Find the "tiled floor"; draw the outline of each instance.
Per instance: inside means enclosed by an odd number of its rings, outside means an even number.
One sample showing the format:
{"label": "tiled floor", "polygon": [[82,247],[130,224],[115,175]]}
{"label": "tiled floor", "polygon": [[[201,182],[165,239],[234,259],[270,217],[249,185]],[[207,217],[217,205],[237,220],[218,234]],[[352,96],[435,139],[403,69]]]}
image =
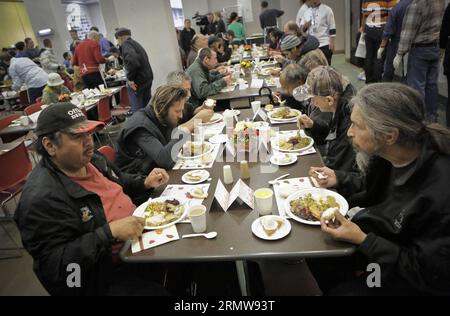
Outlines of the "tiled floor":
{"label": "tiled floor", "polygon": [[[265,261],[260,263],[260,267],[262,271],[267,295],[318,295],[320,292],[305,263],[301,261],[294,262]],[[24,250],[20,250],[21,258],[1,259],[7,256],[17,254],[17,252],[6,251],[0,250],[0,296],[7,295],[47,295],[46,291],[42,287],[34,274],[32,270],[32,259]],[[346,62],[343,55],[338,55],[333,57],[333,66],[350,79],[357,89],[359,89],[364,86],[364,82],[357,79],[358,75],[362,70]],[[20,245],[20,236],[14,224],[10,223],[3,223],[4,227],[8,230],[13,237],[16,243]],[[13,246],[2,228],[0,226],[0,248]],[[443,124],[444,116],[444,108],[442,103],[440,110],[440,120]],[[15,205],[11,204],[9,209],[13,209]],[[280,271],[286,272],[280,275]],[[281,275],[288,275],[289,277],[284,277]]]}

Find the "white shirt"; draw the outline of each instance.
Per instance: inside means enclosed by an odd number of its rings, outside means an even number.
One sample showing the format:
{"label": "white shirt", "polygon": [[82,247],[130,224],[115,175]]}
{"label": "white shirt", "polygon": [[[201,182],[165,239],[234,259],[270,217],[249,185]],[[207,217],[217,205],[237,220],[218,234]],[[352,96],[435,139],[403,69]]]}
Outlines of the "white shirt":
{"label": "white shirt", "polygon": [[306,11],[307,11],[308,7],[305,2],[300,8],[297,15],[296,20],[297,25],[300,26],[302,25],[302,20]]}
{"label": "white shirt", "polygon": [[308,8],[305,13],[303,17],[301,26],[308,22],[311,22],[311,25],[309,29],[308,33],[318,39],[320,43],[320,47],[326,46],[330,44],[330,37],[336,37],[336,25],[333,11],[330,7],[324,4],[320,4],[318,7],[312,8]]}
{"label": "white shirt", "polygon": [[10,66],[8,71],[13,81],[12,89],[16,91],[19,90],[23,83],[27,84],[27,88],[39,88],[43,87],[47,84],[48,76],[46,72],[35,63],[28,58],[24,57],[20,58],[12,58]]}

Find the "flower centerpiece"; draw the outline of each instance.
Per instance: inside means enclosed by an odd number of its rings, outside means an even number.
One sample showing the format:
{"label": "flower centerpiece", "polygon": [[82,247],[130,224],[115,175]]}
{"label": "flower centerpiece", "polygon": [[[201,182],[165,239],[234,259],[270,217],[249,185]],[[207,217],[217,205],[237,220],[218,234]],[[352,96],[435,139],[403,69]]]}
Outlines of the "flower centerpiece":
{"label": "flower centerpiece", "polygon": [[259,135],[259,131],[256,127],[253,122],[240,121],[236,125],[233,136],[234,143],[238,150],[248,151],[247,152],[251,151],[251,145],[257,145]]}
{"label": "flower centerpiece", "polygon": [[240,63],[241,67],[243,70],[245,74],[250,74],[252,70],[253,65],[251,61],[249,60],[245,60]]}
{"label": "flower centerpiece", "polygon": [[245,45],[244,47],[244,51],[250,52],[251,50],[252,52],[252,45]]}

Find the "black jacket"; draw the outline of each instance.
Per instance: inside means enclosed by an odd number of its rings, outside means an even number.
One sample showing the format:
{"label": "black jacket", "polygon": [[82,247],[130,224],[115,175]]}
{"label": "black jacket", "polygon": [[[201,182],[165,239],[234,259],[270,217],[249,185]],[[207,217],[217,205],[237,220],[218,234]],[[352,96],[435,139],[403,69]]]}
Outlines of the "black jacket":
{"label": "black jacket", "polygon": [[450,38],[450,3],[447,7],[444,15],[440,33],[440,48],[446,50],[445,54],[444,63],[444,74],[449,75],[450,73],[450,41],[449,36]]}
{"label": "black jacket", "polygon": [[349,201],[352,206],[366,207],[351,219],[369,236],[357,250],[366,256],[369,262],[380,264],[382,276],[382,286],[400,290],[405,289],[427,294],[450,294],[450,196],[447,191],[450,186],[450,157],[437,153],[434,149],[424,146],[418,160],[409,167],[398,169],[394,168],[388,161],[378,157],[373,159],[368,172],[366,190],[352,197]]}
{"label": "black jacket", "polygon": [[192,39],[195,35],[196,34],[195,30],[191,29],[189,31],[185,28],[181,31],[180,36],[180,45],[186,54],[187,55],[188,55],[190,50],[191,50],[191,43]]}
{"label": "black jacket", "polygon": [[[23,244],[34,260],[34,271],[46,290],[52,295],[99,295],[107,293],[109,276],[112,266],[112,252],[111,248],[114,242],[104,211],[100,197],[96,194],[85,190],[60,171],[48,158],[43,158],[41,162],[34,168],[24,188],[15,216],[16,221],[22,237]],[[105,177],[123,186],[126,193],[130,196],[145,193],[144,182],[145,178],[122,173],[97,152],[92,159],[92,163]],[[66,281],[72,271],[68,272],[68,265],[73,263],[78,264],[81,270],[81,288],[68,288]]]}
{"label": "black jacket", "polygon": [[152,84],[153,80],[153,72],[149,61],[148,56],[144,48],[137,42],[130,38],[124,42],[120,48],[121,53],[126,71],[127,78],[129,81],[133,81],[137,84],[138,88],[137,92],[138,94],[145,89],[151,89]]}
{"label": "black jacket", "polygon": [[351,171],[355,170],[355,153],[352,145],[347,135],[347,132],[351,124],[351,120],[350,118],[352,110],[350,102],[355,93],[355,89],[352,85],[348,85],[338,102],[336,111],[332,120],[327,124],[320,123],[318,124],[315,123],[312,129],[307,129],[306,133],[314,139],[318,146],[326,166],[334,170]]}
{"label": "black jacket", "polygon": [[[126,121],[117,141],[117,150],[116,163],[122,171],[136,174],[147,175],[153,168],[158,167],[168,170],[172,169],[175,164],[176,157],[172,157],[172,152],[178,152],[186,139],[189,136],[177,129],[170,128],[161,124],[157,118],[151,106],[147,107],[138,111]],[[176,131],[180,131],[178,135],[171,135]]]}

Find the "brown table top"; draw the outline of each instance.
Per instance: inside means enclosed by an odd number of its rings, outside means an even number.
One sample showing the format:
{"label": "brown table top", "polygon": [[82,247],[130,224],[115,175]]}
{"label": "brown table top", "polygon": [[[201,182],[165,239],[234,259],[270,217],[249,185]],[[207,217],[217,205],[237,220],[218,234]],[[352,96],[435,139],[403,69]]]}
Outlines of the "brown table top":
{"label": "brown table top", "polygon": [[15,134],[20,134],[29,132],[35,130],[37,126],[37,124],[30,122],[31,123],[27,126],[21,126],[23,125],[17,126],[10,126],[0,130],[0,136],[3,136]]}
{"label": "brown table top", "polygon": [[[249,88],[244,90],[240,90],[238,85],[236,86],[234,91],[230,92],[219,93],[208,97],[208,98],[213,99],[218,101],[223,100],[229,100],[244,99],[249,98],[247,99],[258,97],[260,89],[251,89],[252,77],[247,75],[244,79],[247,81]],[[274,86],[269,87],[273,92],[281,90]],[[266,86],[265,83],[264,86]]]}
{"label": "brown table top", "polygon": [[[239,179],[239,162],[228,163],[220,162],[215,162],[213,168],[208,170],[211,174],[212,181],[209,191],[209,196],[203,204],[210,210],[207,216],[207,232],[218,231],[218,237],[212,241],[203,238],[183,239],[135,254],[131,254],[130,241],[125,246],[121,252],[121,258],[126,262],[169,262],[192,261],[227,261],[263,258],[270,259],[343,256],[350,255],[354,252],[354,247],[348,244],[336,242],[321,231],[320,227],[304,225],[291,219],[292,231],[288,236],[278,241],[266,241],[258,238],[252,234],[251,225],[258,216],[257,212],[235,202],[226,213],[222,210],[214,198],[214,194],[219,178],[223,183],[223,166],[227,164],[231,166],[235,180]],[[268,181],[290,172],[290,178],[301,177],[307,177],[310,166],[319,166],[323,165],[320,154],[301,157],[295,165],[284,167],[280,167],[276,173],[265,174],[260,171],[261,163],[250,163],[251,179],[245,182],[254,190],[269,186]],[[170,175],[170,184],[182,184],[181,177],[188,170],[171,170]],[[177,226],[180,236],[192,233],[192,228],[190,224],[178,224]],[[295,129],[295,124],[279,125],[280,130],[290,130]],[[251,116],[251,110],[242,110],[240,119]],[[164,188],[155,191],[153,196],[157,197],[163,192]],[[278,214],[276,202],[274,197],[274,214]],[[226,186],[228,191],[232,190],[232,186]]]}

